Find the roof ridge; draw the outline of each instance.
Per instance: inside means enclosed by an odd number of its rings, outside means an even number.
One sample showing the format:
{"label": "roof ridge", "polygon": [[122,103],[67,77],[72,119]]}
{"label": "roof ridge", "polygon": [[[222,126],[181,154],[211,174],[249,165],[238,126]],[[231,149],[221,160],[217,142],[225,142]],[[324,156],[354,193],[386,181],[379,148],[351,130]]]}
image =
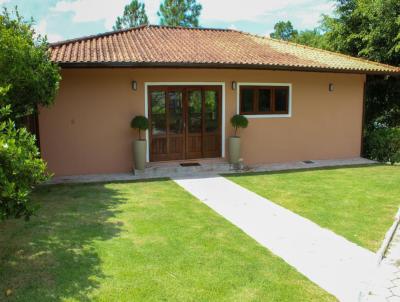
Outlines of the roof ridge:
{"label": "roof ridge", "polygon": [[148,27],[167,28],[174,29],[193,30],[201,30],[220,31],[235,31],[237,30],[226,28],[220,28],[202,27],[191,27],[177,26],[163,25],[153,24],[149,24]]}
{"label": "roof ridge", "polygon": [[267,36],[263,36],[255,35],[248,33],[251,35],[268,40],[271,40],[275,42],[283,44],[287,44],[308,49],[315,51],[319,51],[325,53],[336,55],[349,59],[360,61],[366,63],[370,63],[378,65],[383,67],[396,68],[400,71],[400,67],[375,61],[362,58],[349,55],[338,52],[314,47],[290,41],[288,41],[272,38]]}
{"label": "roof ridge", "polygon": [[176,29],[185,30],[200,30],[223,31],[238,31],[233,29],[214,28],[202,27],[195,27],[173,26],[163,25],[147,24],[141,25],[124,29],[116,30],[109,31],[97,34],[89,35],[76,38],[69,39],[55,42],[49,44],[50,47],[54,47],[70,43],[84,41],[92,39],[99,38],[107,36],[136,30],[144,28],[151,28],[149,27],[158,28]]}

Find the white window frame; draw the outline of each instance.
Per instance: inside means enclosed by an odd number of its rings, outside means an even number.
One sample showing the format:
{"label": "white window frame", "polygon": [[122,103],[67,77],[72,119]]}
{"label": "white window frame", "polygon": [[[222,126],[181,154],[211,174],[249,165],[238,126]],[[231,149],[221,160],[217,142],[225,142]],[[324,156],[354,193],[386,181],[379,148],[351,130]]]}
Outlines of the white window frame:
{"label": "white window frame", "polygon": [[243,86],[268,86],[287,87],[289,88],[288,105],[288,113],[286,114],[263,114],[245,115],[243,115],[249,119],[258,118],[288,118],[292,117],[292,84],[290,83],[251,83],[241,82],[237,84],[237,100],[236,104],[237,110],[236,109],[237,114],[240,114],[240,87]]}
{"label": "white window frame", "polygon": [[[145,117],[149,118],[148,97],[148,87],[153,86],[221,86],[222,92],[222,105],[221,136],[221,157],[225,158],[225,82],[144,82],[145,90],[145,96],[144,100],[145,110]],[[147,149],[146,152],[146,162],[150,162],[150,149],[149,134],[149,130],[146,130]]]}

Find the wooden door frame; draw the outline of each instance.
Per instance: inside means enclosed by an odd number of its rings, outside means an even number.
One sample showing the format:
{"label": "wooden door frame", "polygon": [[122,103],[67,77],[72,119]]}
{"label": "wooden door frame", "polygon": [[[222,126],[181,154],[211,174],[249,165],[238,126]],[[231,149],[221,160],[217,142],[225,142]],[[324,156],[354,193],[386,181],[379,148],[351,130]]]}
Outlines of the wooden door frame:
{"label": "wooden door frame", "polygon": [[[145,117],[149,118],[149,97],[148,90],[149,92],[149,87],[154,86],[221,86],[221,109],[222,107],[221,114],[221,157],[225,157],[225,82],[144,82],[145,96],[144,101],[145,113]],[[147,130],[146,133],[147,148],[146,153],[146,162],[150,162],[150,143],[149,130]]]}

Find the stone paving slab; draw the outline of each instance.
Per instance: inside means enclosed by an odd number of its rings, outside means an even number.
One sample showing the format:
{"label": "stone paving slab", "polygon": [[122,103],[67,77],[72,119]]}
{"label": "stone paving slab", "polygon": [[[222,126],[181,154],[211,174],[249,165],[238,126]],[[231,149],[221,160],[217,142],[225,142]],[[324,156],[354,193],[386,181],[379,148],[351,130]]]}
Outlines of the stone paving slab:
{"label": "stone paving slab", "polygon": [[376,266],[376,258],[375,254],[316,224],[220,176],[203,178],[176,178],[174,181],[215,211],[234,224],[262,245],[281,258],[319,286],[335,296],[341,301],[358,301],[360,290],[368,284],[370,276],[375,274]]}

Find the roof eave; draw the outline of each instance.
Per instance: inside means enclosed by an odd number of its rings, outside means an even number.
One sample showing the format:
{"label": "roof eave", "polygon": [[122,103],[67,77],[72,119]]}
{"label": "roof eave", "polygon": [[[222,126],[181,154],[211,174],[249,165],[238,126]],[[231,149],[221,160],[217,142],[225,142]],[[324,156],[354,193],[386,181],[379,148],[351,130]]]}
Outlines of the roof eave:
{"label": "roof eave", "polygon": [[67,62],[69,63],[61,62],[55,62],[62,68],[68,69],[73,68],[156,68],[201,68],[224,69],[244,69],[267,70],[301,71],[308,72],[319,72],[342,73],[360,74],[381,75],[400,75],[400,71],[389,71],[369,70],[326,68],[320,67],[298,66],[272,65],[258,64],[243,64],[221,63],[205,63],[169,62]]}

